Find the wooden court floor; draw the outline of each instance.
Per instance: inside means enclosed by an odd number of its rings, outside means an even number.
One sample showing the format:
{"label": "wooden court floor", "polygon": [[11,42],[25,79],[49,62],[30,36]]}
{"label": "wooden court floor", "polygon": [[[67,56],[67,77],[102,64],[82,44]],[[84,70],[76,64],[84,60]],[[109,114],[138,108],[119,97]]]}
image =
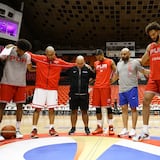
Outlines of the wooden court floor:
{"label": "wooden court floor", "polygon": [[[48,136],[49,125],[48,120],[48,115],[41,114],[39,120],[38,126],[38,130],[40,135],[40,139],[31,139],[29,135],[32,129],[32,114],[28,115],[23,115],[21,127],[21,131],[24,135],[24,139],[18,140],[14,139],[5,141],[0,144],[0,159],[7,160],[23,160],[25,155],[29,157],[24,159],[28,160],[48,160],[53,158],[53,155],[61,158],[56,158],[54,159],[77,160],[106,160],[110,159],[113,160],[117,160],[117,150],[121,152],[118,152],[119,160],[137,159],[138,160],[148,160],[150,159],[155,160],[159,160],[160,156],[159,149],[159,140],[155,140],[147,141],[143,143],[139,142],[134,142],[131,140],[123,138],[122,139],[115,136],[114,137],[110,137],[102,135],[94,136],[86,136],[84,132],[84,128],[82,120],[81,115],[78,115],[76,134],[73,136],[68,136],[68,132],[71,128],[70,119],[70,115],[64,115],[58,114],[55,118],[55,128],[60,135],[59,137],[54,137]],[[150,135],[160,137],[160,115],[151,115],[150,120]],[[121,115],[114,115],[114,125],[116,134],[118,134],[121,130],[123,128]],[[15,115],[4,115],[1,127],[9,124],[11,125],[15,125]],[[96,117],[94,114],[89,116],[89,126],[91,133],[96,127]],[[142,116],[139,116],[137,124],[137,133],[140,133],[142,128]],[[129,114],[129,118],[128,125],[130,129],[131,123],[131,117]],[[70,157],[72,154],[72,158],[66,157],[69,153]],[[69,147],[67,142],[71,141]],[[61,142],[61,147],[57,146]],[[40,147],[43,152],[39,152]],[[75,146],[73,151],[73,145]],[[127,157],[125,156],[127,151]],[[9,152],[11,154],[5,154]],[[52,146],[55,147],[53,150]],[[25,145],[27,141],[27,146]],[[47,153],[46,150],[46,146],[47,148]],[[65,146],[65,142],[67,143]],[[107,124],[104,125],[107,126]],[[67,146],[67,148],[64,147]]]}
{"label": "wooden court floor", "polygon": [[[70,119],[70,115],[56,115],[55,118],[55,123],[54,125],[57,132],[62,133],[68,133],[71,127]],[[150,128],[149,128],[151,136],[160,136],[160,115],[151,115],[150,118]],[[21,132],[25,135],[30,133],[32,129],[32,115],[23,115],[21,126]],[[38,129],[39,133],[48,133],[49,125],[48,115],[42,115],[41,113],[38,124]],[[114,117],[113,122],[116,134],[118,134],[121,130],[123,128],[122,119],[121,115],[114,115]],[[6,125],[15,125],[15,115],[4,115],[1,125],[1,127],[5,126]],[[84,133],[84,127],[81,115],[78,115],[76,133]],[[96,123],[97,123],[95,115],[90,115],[89,118],[89,126],[91,133],[96,127]],[[138,117],[137,126],[137,133],[140,133],[141,131],[143,122],[142,121],[142,116],[140,116]],[[129,114],[129,119],[128,124],[130,130],[131,127],[131,117]],[[104,129],[106,125],[107,127],[106,119],[104,123],[105,124]]]}

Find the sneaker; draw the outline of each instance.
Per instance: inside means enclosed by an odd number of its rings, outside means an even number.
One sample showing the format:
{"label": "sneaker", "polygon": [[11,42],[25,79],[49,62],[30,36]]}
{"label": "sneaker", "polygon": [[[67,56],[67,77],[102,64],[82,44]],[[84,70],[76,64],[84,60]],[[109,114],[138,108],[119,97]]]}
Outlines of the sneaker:
{"label": "sneaker", "polygon": [[88,127],[85,127],[85,132],[88,136],[90,133],[90,131]]}
{"label": "sneaker", "polygon": [[136,134],[136,133],[135,129],[132,128],[129,133],[128,136],[130,138],[134,137]]}
{"label": "sneaker", "polygon": [[103,134],[106,135],[110,134],[109,133],[108,130],[109,132],[109,127],[105,128],[104,129]]}
{"label": "sneaker", "polygon": [[91,133],[94,135],[103,133],[103,131],[102,126],[101,128],[98,124],[96,130]]}
{"label": "sneaker", "polygon": [[70,135],[74,134],[76,130],[75,127],[72,127],[68,133],[68,135]]}
{"label": "sneaker", "polygon": [[142,132],[142,134],[138,135],[133,137],[132,140],[136,142],[145,140],[150,139],[149,133],[146,133]]}
{"label": "sneaker", "polygon": [[123,130],[118,134],[118,137],[121,137],[128,136],[129,133],[127,129],[125,128],[121,129]]}
{"label": "sneaker", "polygon": [[113,125],[109,125],[108,135],[109,134],[110,135],[114,135],[115,134],[114,131]]}
{"label": "sneaker", "polygon": [[5,139],[1,134],[0,137],[0,141],[4,141]]}
{"label": "sneaker", "polygon": [[30,138],[39,138],[37,133],[38,133],[37,129],[35,127],[32,131],[30,136],[32,137]]}
{"label": "sneaker", "polygon": [[58,134],[54,128],[52,128],[49,130],[49,134],[52,136],[58,136]]}
{"label": "sneaker", "polygon": [[19,139],[23,138],[23,136],[20,131],[16,131],[16,138]]}

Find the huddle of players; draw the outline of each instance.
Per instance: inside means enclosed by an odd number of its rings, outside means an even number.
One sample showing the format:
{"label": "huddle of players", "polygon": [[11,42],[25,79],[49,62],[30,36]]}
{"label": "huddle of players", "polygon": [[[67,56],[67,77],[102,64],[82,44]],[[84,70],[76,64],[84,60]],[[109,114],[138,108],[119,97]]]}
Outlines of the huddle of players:
{"label": "huddle of players", "polygon": [[[60,74],[63,68],[69,68],[65,74],[70,77],[70,86],[69,101],[71,112],[71,121],[72,127],[68,134],[70,135],[76,132],[76,127],[78,107],[80,107],[84,124],[84,128],[86,135],[90,134],[90,131],[88,127],[88,115],[87,113],[89,105],[89,99],[88,86],[91,79],[96,79],[93,88],[93,107],[96,107],[97,126],[96,130],[91,133],[94,135],[103,133],[111,135],[114,135],[113,121],[111,105],[111,84],[119,78],[119,102],[122,107],[122,118],[124,127],[118,135],[121,136],[128,135],[135,140],[140,140],[149,138],[148,126],[149,116],[149,105],[155,94],[160,92],[159,89],[160,82],[159,65],[160,37],[159,39],[160,29],[160,25],[156,22],[152,22],[146,26],[146,32],[153,41],[153,43],[149,44],[143,57],[139,60],[134,60],[130,58],[130,52],[128,48],[123,48],[120,53],[121,54],[121,58],[116,67],[114,61],[104,56],[103,50],[99,49],[96,50],[96,58],[97,60],[94,64],[94,71],[86,64],[83,56],[77,56],[75,63],[68,63],[61,59],[56,57],[54,48],[51,46],[46,47],[45,55],[36,55],[28,52],[31,48],[30,42],[24,39],[20,39],[15,46],[8,46],[13,48],[12,49],[9,55],[0,54],[0,59],[5,60],[5,64],[1,81],[0,100],[0,123],[1,123],[6,103],[10,102],[11,100],[16,103],[17,107],[16,118],[16,138],[24,138],[20,131],[20,126],[22,115],[22,105],[26,99],[25,94],[26,80],[26,71],[27,69],[32,72],[36,72],[36,82],[34,95],[32,104],[35,109],[33,116],[33,128],[31,134],[31,138],[38,138],[38,132],[37,125],[39,117],[39,114],[44,105],[47,105],[49,113],[48,112],[50,126],[49,133],[52,136],[58,136],[58,134],[54,128],[54,109],[57,105],[58,94],[57,93]],[[136,132],[137,114],[136,107],[138,107],[138,91],[137,72],[139,71],[150,78],[146,87],[146,91],[144,95],[143,108],[143,129],[142,134],[136,136]],[[128,106],[130,106],[132,114],[132,127],[130,131],[128,131]],[[107,111],[108,123],[108,127],[104,132],[103,127],[103,122],[106,111]],[[146,65],[150,61],[150,72],[141,66]],[[36,64],[36,68],[32,67],[31,58]],[[0,135],[0,141],[5,139]]]}

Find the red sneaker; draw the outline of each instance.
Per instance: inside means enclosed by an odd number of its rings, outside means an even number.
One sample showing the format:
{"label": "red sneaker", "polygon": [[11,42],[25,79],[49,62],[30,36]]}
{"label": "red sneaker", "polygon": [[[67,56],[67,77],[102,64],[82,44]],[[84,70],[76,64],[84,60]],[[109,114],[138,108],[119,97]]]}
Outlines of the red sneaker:
{"label": "red sneaker", "polygon": [[109,129],[108,134],[110,135],[114,135],[115,134],[114,131],[113,125],[109,125]]}
{"label": "red sneaker", "polygon": [[103,131],[102,126],[101,128],[98,124],[96,130],[91,133],[94,135],[103,133]]}
{"label": "red sneaker", "polygon": [[49,130],[49,134],[52,136],[58,136],[58,134],[54,128],[52,128]]}
{"label": "red sneaker", "polygon": [[39,138],[37,133],[38,133],[37,129],[35,129],[37,128],[33,129],[30,136],[32,137],[30,138]]}

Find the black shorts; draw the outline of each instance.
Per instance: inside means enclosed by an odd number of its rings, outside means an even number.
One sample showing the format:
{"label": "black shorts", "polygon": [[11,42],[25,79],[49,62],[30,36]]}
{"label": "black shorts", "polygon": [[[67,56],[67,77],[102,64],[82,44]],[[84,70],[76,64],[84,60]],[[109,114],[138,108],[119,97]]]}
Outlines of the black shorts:
{"label": "black shorts", "polygon": [[89,106],[89,94],[83,95],[77,95],[71,94],[73,95],[70,95],[69,103],[70,107],[71,110],[78,109],[79,106],[81,110],[88,110]]}

